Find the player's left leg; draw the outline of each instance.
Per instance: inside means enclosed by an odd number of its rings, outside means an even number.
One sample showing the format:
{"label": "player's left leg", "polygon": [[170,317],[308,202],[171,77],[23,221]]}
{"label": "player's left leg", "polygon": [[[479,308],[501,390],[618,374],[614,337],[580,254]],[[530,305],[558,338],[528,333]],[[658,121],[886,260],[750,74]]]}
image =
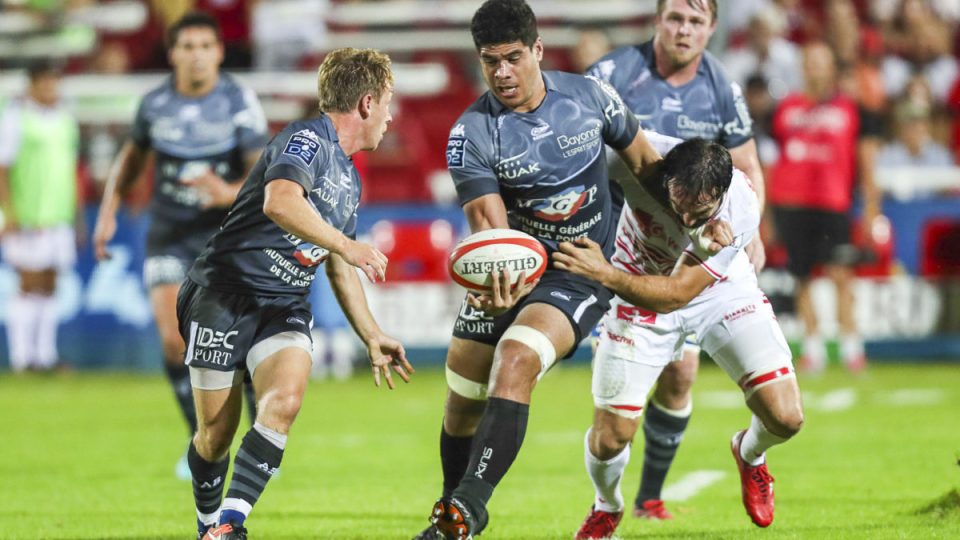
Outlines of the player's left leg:
{"label": "player's left leg", "polygon": [[241,528],[271,478],[280,467],[289,431],[299,411],[312,367],[311,346],[308,336],[291,331],[272,336],[254,345],[247,356],[248,369],[253,371],[254,388],[257,392],[259,406],[256,421],[244,437],[234,459],[232,477],[220,513],[219,524],[234,529]]}
{"label": "player's left leg", "polygon": [[[785,442],[799,431],[803,423],[803,413],[799,391],[788,346],[768,304],[758,292],[759,299],[727,312],[721,324],[714,324],[702,343],[711,356],[744,391],[747,404],[754,415],[749,428],[735,434],[732,443],[732,450],[740,473],[743,503],[748,514],[756,525],[764,528],[773,522],[774,503],[773,478],[767,469],[765,451],[771,447]],[[734,299],[736,305],[745,299]]]}
{"label": "player's left leg", "polygon": [[485,527],[487,520],[486,505],[499,481],[504,477],[519,452],[526,430],[532,392],[541,375],[550,368],[558,356],[562,357],[575,346],[577,336],[567,315],[556,307],[541,303],[529,303],[521,310],[514,322],[501,338],[495,350],[486,410],[476,432],[467,471],[452,495],[444,518],[437,526],[448,535],[477,534]]}
{"label": "player's left leg", "polygon": [[867,363],[863,341],[858,331],[854,315],[855,298],[853,291],[854,274],[850,267],[838,265],[826,265],[825,271],[835,285],[837,298],[837,318],[840,331],[839,342],[840,356],[845,365],[850,371],[859,372],[865,368]]}

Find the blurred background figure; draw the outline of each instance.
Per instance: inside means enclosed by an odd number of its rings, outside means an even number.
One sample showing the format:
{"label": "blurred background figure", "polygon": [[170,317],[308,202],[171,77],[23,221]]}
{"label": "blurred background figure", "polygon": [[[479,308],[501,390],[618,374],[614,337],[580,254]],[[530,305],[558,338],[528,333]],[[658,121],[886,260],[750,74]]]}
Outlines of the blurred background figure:
{"label": "blurred background figure", "polygon": [[587,69],[599,60],[613,49],[613,44],[609,34],[599,27],[584,27],[580,32],[576,43],[570,52],[572,68],[575,73],[585,73]]}
{"label": "blurred background figure", "polygon": [[824,42],[811,42],[803,48],[804,91],[789,95],[778,106],[773,118],[773,135],[779,145],[779,159],[773,168],[769,197],[774,217],[777,235],[788,253],[788,270],[796,277],[795,305],[804,326],[801,367],[815,372],[825,368],[827,355],[810,292],[811,279],[816,268],[820,267],[833,282],[837,291],[837,317],[840,329],[841,356],[849,369],[859,371],[865,367],[866,357],[853,314],[852,267],[856,260],[851,246],[850,213],[858,171],[863,203],[863,221],[870,224],[880,214],[880,196],[873,182],[872,150],[867,146],[875,135],[862,129],[860,112],[853,99],[838,92],[838,74],[834,54]]}
{"label": "blurred background figure", "polygon": [[[928,167],[948,167],[953,165],[953,158],[948,149],[931,137],[931,106],[927,101],[905,98],[895,104],[893,114],[895,139],[882,147],[877,155],[876,168],[913,167],[921,169]],[[930,195],[930,193],[922,190],[913,192],[918,195]],[[922,170],[916,170],[917,174],[922,174]]]}
{"label": "blurred background figure", "polygon": [[52,63],[38,62],[28,69],[29,84],[26,95],[8,103],[0,119],[0,203],[5,221],[2,230],[3,259],[17,272],[19,287],[7,306],[7,334],[12,371],[34,370],[51,371],[58,363],[57,334],[59,319],[55,293],[58,274],[71,269],[76,261],[76,240],[85,236],[81,215],[77,211],[77,180],[78,126],[76,120],[60,101],[60,72]]}
{"label": "blurred background figure", "polygon": [[783,37],[787,22],[782,12],[771,6],[758,12],[751,18],[747,29],[745,46],[731,48],[723,57],[723,62],[733,80],[744,86],[750,75],[759,73],[763,75],[773,96],[781,98],[789,92],[798,91],[802,86],[802,78],[800,68],[800,54],[797,46]]}

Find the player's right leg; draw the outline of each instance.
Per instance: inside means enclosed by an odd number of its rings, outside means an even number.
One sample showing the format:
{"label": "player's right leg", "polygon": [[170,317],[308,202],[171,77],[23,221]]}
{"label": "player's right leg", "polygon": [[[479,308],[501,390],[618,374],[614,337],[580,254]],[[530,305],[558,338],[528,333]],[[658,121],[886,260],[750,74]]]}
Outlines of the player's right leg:
{"label": "player's right leg", "polygon": [[486,407],[487,391],[495,346],[468,339],[453,337],[448,351],[445,369],[448,388],[440,437],[440,451],[443,480],[442,493],[431,514],[431,525],[415,536],[413,540],[427,540],[444,538],[433,524],[443,512],[453,491],[458,485],[468,466],[473,438]]}
{"label": "player's right leg", "polygon": [[699,365],[700,348],[692,338],[688,338],[683,347],[680,359],[667,365],[659,377],[653,394],[647,403],[643,426],[644,438],[644,458],[640,485],[634,503],[633,516],[658,520],[672,519],[672,515],[666,510],[661,494],[667,475],[681,443],[692,413],[692,402],[691,391]]}
{"label": "player's right leg", "polygon": [[584,456],[586,469],[595,489],[595,498],[588,514],[575,536],[575,540],[586,540],[607,538],[613,535],[624,511],[624,502],[620,486],[623,473],[630,459],[630,444],[636,432],[651,389],[670,359],[675,355],[680,334],[673,331],[673,322],[677,319],[669,315],[643,316],[640,310],[615,299],[612,308],[607,314],[593,361],[592,390],[595,409],[593,424],[586,434]]}

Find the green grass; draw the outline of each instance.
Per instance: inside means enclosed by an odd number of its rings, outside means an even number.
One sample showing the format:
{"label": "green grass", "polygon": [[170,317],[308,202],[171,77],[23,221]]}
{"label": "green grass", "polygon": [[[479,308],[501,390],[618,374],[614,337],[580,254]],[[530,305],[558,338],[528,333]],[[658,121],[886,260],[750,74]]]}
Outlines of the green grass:
{"label": "green grass", "polygon": [[[704,366],[695,389],[696,412],[667,484],[695,470],[724,470],[727,476],[686,501],[667,503],[677,519],[662,524],[623,518],[621,538],[821,538],[960,538],[960,454],[960,369],[955,365],[875,365],[865,377],[853,378],[837,368],[820,377],[801,379],[807,407],[806,426],[796,439],[770,452],[770,466],[777,479],[777,518],[771,529],[759,530],[750,523],[739,500],[739,485],[728,447],[730,434],[749,423],[745,408],[736,405],[736,387],[714,366]],[[194,527],[190,484],[173,479],[173,466],[188,438],[175,412],[171,392],[161,375],[85,374],[45,377],[0,375],[0,538],[189,538]],[[253,538],[403,539],[420,530],[439,490],[438,430],[445,387],[440,370],[423,370],[412,383],[392,392],[377,391],[367,379],[312,384],[288,446],[280,477],[273,481],[248,522]],[[560,367],[545,379],[536,393],[526,440],[519,458],[491,501],[491,524],[483,538],[540,539],[571,538],[590,505],[593,492],[582,466],[582,437],[591,417],[589,371],[583,366]],[[638,443],[623,485],[629,499],[637,488],[642,450]],[[851,407],[830,412],[827,405],[852,401]]]}

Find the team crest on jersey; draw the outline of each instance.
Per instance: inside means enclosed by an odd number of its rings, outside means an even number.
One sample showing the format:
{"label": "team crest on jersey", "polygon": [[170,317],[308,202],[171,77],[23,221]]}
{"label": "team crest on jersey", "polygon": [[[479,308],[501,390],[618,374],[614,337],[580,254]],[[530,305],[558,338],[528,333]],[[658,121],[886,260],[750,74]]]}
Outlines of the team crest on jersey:
{"label": "team crest on jersey", "polygon": [[464,162],[465,147],[467,142],[465,135],[465,127],[463,123],[459,123],[451,130],[446,151],[446,155],[448,168],[463,168]]}
{"label": "team crest on jersey", "polygon": [[303,129],[291,135],[282,154],[298,157],[307,165],[311,164],[319,151],[320,143],[320,138],[316,133],[308,129]]}
{"label": "team crest on jersey", "polygon": [[578,210],[590,202],[595,189],[585,190],[583,186],[576,186],[567,189],[548,198],[539,200],[531,205],[534,210],[535,216],[546,221],[560,221],[565,220],[577,213]]}
{"label": "team crest on jersey", "polygon": [[304,242],[298,246],[294,254],[297,261],[302,265],[306,267],[311,267],[316,266],[324,262],[327,258],[329,254],[328,250],[324,248],[316,246],[310,243]]}

